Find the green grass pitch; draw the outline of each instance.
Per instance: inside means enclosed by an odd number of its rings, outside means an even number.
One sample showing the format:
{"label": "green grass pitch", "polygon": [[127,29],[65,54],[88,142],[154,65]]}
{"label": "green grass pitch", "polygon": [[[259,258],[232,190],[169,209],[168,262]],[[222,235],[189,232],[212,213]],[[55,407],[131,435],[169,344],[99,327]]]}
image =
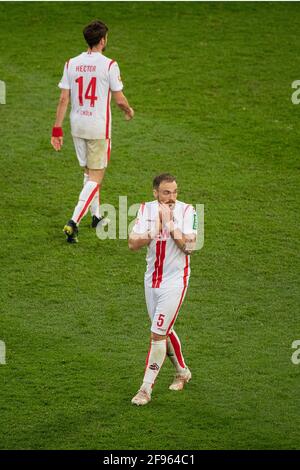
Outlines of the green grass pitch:
{"label": "green grass pitch", "polygon": [[[1,255],[0,338],[6,345],[6,365],[0,363],[0,449],[300,449],[299,367],[291,362],[293,340],[300,339],[299,316],[299,107],[291,103],[292,81],[300,79],[300,60],[297,48],[300,26],[300,5],[296,3],[160,3],[126,2],[0,3],[0,79],[7,83],[7,104],[0,106]],[[205,246],[193,256],[191,284],[176,326],[182,341],[185,357],[193,373],[193,380],[181,394],[167,390],[174,371],[166,361],[155,386],[152,403],[144,408],[133,407],[129,402],[141,383],[149,339],[149,327],[143,295],[144,252],[130,253],[125,240],[99,241],[89,226],[89,216],[82,221],[78,246],[67,246],[61,229],[70,216],[82,184],[82,176],[76,160],[66,118],[64,129],[66,136],[63,151],[56,155],[49,143],[59,92],[57,86],[65,61],[86,49],[81,33],[84,24],[97,17],[109,24],[109,43],[106,54],[119,62],[126,93],[137,115],[129,124],[113,105],[113,150],[102,193],[102,201],[117,206],[119,195],[128,195],[128,205],[151,199],[152,176],[164,171],[173,172],[179,179],[180,201],[205,204]]]}

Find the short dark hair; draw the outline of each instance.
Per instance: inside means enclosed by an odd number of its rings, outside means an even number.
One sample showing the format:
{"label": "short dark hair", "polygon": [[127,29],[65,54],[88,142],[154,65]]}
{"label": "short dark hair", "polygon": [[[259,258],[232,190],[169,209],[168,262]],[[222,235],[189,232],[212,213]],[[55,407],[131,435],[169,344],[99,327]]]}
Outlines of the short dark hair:
{"label": "short dark hair", "polygon": [[90,23],[84,28],[83,33],[85,39],[90,48],[91,48],[99,43],[102,38],[105,38],[108,31],[108,27],[102,22],[98,20],[95,20]]}
{"label": "short dark hair", "polygon": [[153,189],[158,189],[161,183],[161,182],[165,181],[170,182],[176,182],[176,178],[172,175],[168,173],[164,173],[155,177],[153,181]]}

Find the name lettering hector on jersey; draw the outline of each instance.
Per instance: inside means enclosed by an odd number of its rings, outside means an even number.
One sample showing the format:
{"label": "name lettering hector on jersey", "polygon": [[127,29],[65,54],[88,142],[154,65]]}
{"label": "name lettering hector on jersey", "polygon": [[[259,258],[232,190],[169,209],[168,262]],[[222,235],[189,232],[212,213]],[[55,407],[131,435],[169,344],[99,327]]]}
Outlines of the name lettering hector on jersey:
{"label": "name lettering hector on jersey", "polygon": [[97,68],[96,66],[90,65],[77,65],[76,68],[76,72],[96,72]]}

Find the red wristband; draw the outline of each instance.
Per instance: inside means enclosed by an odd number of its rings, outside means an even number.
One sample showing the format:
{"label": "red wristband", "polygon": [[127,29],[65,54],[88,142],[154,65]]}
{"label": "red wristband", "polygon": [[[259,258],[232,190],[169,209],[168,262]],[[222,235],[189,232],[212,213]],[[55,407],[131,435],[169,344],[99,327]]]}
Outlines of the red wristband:
{"label": "red wristband", "polygon": [[53,127],[52,132],[52,137],[63,137],[63,131],[61,127]]}

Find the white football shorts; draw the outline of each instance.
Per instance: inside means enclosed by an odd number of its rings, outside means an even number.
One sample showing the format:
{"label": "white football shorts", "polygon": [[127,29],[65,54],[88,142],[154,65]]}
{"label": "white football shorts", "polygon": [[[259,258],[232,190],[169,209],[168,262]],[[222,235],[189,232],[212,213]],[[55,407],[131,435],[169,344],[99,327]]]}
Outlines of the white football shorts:
{"label": "white football shorts", "polygon": [[92,170],[103,169],[107,167],[110,158],[111,146],[111,139],[101,139],[89,140],[73,136],[72,135],[76,153],[79,163],[80,167],[86,167]]}
{"label": "white football shorts", "polygon": [[145,285],[145,295],[147,308],[150,319],[152,323],[151,326],[151,332],[161,335],[167,335],[171,332],[186,294],[187,289],[187,285],[184,287],[157,288],[153,288]]}

